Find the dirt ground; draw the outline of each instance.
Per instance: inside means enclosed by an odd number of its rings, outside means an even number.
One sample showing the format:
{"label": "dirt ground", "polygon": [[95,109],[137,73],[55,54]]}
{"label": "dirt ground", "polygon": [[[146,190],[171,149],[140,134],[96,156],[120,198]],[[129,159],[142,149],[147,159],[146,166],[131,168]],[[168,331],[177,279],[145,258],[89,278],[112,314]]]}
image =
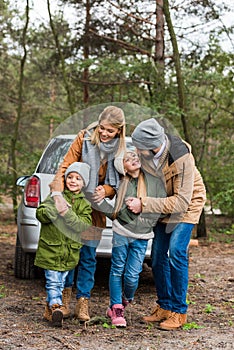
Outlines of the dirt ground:
{"label": "dirt ground", "polygon": [[[90,305],[91,321],[86,324],[80,324],[72,317],[65,321],[62,329],[52,328],[42,317],[45,302],[44,279],[30,280],[20,280],[15,278],[13,271],[16,228],[10,209],[9,203],[0,205],[0,350],[7,350],[21,349],[26,350],[60,350],[64,349],[91,350],[95,349],[104,350],[115,350],[119,349],[132,350],[159,350],[181,349],[186,350],[215,349],[234,349],[234,274],[233,235],[216,235],[211,239],[199,241],[199,247],[191,247],[189,251],[190,261],[188,300],[189,306],[187,328],[176,331],[160,331],[155,323],[147,325],[141,322],[141,317],[149,313],[155,302],[155,291],[150,268],[145,268],[141,275],[139,285],[134,304],[126,309],[126,317],[128,325],[126,329],[111,328],[110,322],[105,315],[108,304],[108,275],[109,265],[107,261],[98,262],[95,287],[93,291]],[[75,305],[75,292],[72,298],[72,310]],[[212,219],[209,225],[213,225]]]}

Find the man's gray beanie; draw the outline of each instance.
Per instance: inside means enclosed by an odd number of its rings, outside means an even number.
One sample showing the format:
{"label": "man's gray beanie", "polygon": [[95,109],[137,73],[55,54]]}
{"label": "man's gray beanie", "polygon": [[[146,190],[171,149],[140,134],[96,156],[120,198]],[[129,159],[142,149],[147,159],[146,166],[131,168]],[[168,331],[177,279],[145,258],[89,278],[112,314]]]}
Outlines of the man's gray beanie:
{"label": "man's gray beanie", "polygon": [[161,146],[165,140],[165,137],[164,128],[153,118],[142,121],[140,124],[139,123],[131,135],[133,144],[136,148],[144,150],[152,150]]}
{"label": "man's gray beanie", "polygon": [[78,174],[83,178],[84,182],[86,188],[89,182],[90,167],[88,164],[80,162],[74,162],[68,167],[64,174],[65,178],[66,179],[69,173],[74,172],[78,173]]}

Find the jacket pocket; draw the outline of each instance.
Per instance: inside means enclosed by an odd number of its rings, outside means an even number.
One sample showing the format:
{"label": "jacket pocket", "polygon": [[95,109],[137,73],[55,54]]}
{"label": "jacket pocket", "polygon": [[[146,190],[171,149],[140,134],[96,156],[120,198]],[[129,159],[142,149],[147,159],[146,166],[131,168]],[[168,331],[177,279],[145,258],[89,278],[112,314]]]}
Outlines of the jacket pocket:
{"label": "jacket pocket", "polygon": [[58,262],[59,262],[62,249],[62,245],[60,241],[52,241],[52,239],[47,240],[49,239],[40,238],[38,249],[36,255],[36,259],[37,263],[39,263],[43,264],[44,268],[46,267],[51,269],[53,268],[57,269],[58,267]]}

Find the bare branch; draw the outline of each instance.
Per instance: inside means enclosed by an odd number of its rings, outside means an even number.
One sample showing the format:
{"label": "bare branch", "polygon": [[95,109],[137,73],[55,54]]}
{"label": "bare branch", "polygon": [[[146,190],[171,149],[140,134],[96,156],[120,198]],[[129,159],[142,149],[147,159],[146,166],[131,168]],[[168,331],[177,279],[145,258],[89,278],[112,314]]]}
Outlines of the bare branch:
{"label": "bare branch", "polygon": [[120,46],[124,48],[133,52],[138,52],[152,58],[153,57],[149,51],[145,50],[133,45],[118,39],[115,39],[105,35],[101,35],[91,29],[89,31],[97,37],[107,40],[107,41],[116,43]]}

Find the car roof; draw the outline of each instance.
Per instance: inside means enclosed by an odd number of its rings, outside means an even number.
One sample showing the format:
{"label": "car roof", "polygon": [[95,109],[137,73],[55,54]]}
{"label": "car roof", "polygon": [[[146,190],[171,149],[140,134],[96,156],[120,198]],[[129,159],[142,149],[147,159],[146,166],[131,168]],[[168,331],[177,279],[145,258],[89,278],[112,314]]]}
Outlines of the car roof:
{"label": "car roof", "polygon": [[64,135],[59,135],[52,138],[64,139],[62,138],[67,139],[72,139],[76,137],[78,135],[76,134],[68,134]]}
{"label": "car roof", "polygon": [[[77,136],[77,134],[68,134],[64,135],[60,135],[53,137],[56,138],[66,138],[64,139],[70,138],[71,139]],[[131,141],[131,136],[127,136],[125,137],[127,141]]]}

